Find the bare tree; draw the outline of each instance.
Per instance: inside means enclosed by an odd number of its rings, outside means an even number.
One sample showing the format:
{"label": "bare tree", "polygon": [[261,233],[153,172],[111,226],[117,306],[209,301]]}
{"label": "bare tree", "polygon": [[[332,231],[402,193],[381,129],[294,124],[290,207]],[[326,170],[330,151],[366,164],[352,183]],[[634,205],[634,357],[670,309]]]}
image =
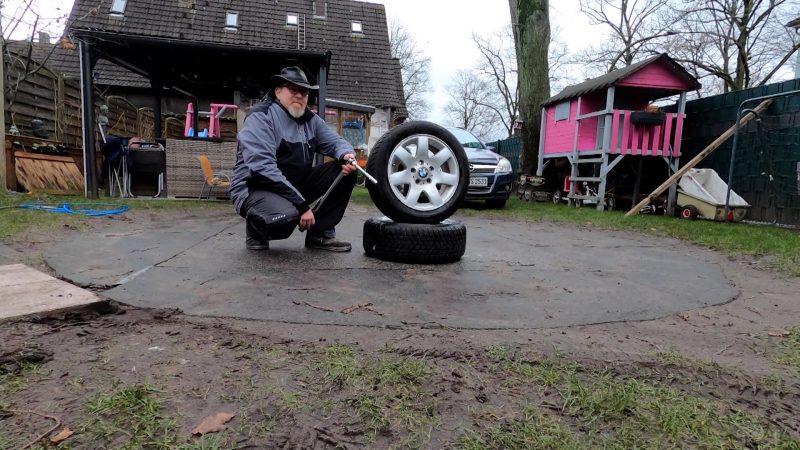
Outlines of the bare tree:
{"label": "bare tree", "polygon": [[444,110],[448,116],[450,124],[467,130],[484,140],[492,138],[501,120],[495,109],[487,106],[491,101],[493,95],[489,83],[472,71],[466,70],[460,70],[456,75],[448,87],[450,99]]}
{"label": "bare tree", "polygon": [[[36,11],[51,8],[42,1],[25,0],[16,11],[6,11],[6,5],[0,2],[0,9],[3,13],[2,34],[0,38],[1,49],[3,58],[10,66],[15,68],[14,83],[8,83],[4,86],[6,107],[10,108],[14,104],[21,83],[44,68],[56,49],[56,44],[40,42],[36,44],[33,40],[39,31],[51,33],[60,30],[67,20],[67,13],[56,8],[57,16],[45,19]],[[20,46],[16,51],[12,51],[9,44],[18,35],[24,36],[28,42],[26,47]],[[34,45],[42,45],[43,54],[39,53],[39,57],[34,60]],[[11,78],[7,75],[6,82]]]}
{"label": "bare tree", "polygon": [[512,136],[514,124],[519,114],[517,69],[516,54],[511,27],[487,36],[482,36],[474,33],[472,37],[481,55],[481,59],[476,69],[479,76],[490,86],[492,94],[483,105],[495,112],[503,126],[508,137]]}
{"label": "bare tree", "polygon": [[678,61],[694,68],[699,78],[711,79],[713,83],[705,83],[706,92],[727,92],[748,88],[772,76],[777,65],[783,63],[786,54],[790,55],[798,48],[798,38],[784,26],[788,21],[795,18],[800,7],[798,0],[682,0],[679,7],[682,18],[678,27],[685,32],[672,38],[669,48]]}
{"label": "bare tree", "polygon": [[[580,0],[581,11],[590,19],[591,23],[602,26],[609,31],[609,38],[604,40],[599,44],[579,54],[576,61],[587,64],[587,68],[600,66],[607,72],[629,65],[637,60],[657,52],[664,47],[665,38],[678,33],[673,29],[675,9],[670,8],[670,0]],[[590,69],[587,75],[592,74]]]}
{"label": "bare tree", "polygon": [[397,20],[390,20],[390,49],[392,57],[398,59],[400,63],[403,82],[403,90],[410,118],[424,118],[431,109],[423,94],[430,91],[430,58],[425,56],[422,50],[418,46],[412,35]]}
{"label": "bare tree", "polygon": [[531,173],[537,160],[540,133],[541,103],[550,96],[549,63],[548,59],[550,43],[549,0],[509,0],[511,8],[512,29],[514,33],[519,75],[520,115],[524,122],[523,133],[523,143],[521,167],[523,172]]}
{"label": "bare tree", "polygon": [[550,48],[548,54],[549,80],[552,94],[559,92],[568,85],[577,81],[577,78],[571,75],[570,69],[572,65],[569,57],[570,53],[567,45],[559,39],[560,33],[560,29],[556,26],[552,27]]}

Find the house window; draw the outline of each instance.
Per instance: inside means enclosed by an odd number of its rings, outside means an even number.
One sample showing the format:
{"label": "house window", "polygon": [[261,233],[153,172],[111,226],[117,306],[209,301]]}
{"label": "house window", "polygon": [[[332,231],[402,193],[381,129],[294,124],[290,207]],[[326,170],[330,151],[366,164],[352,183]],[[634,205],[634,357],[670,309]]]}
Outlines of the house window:
{"label": "house window", "polygon": [[299,15],[295,13],[289,13],[288,15],[287,13],[286,25],[292,27],[297,27],[299,23]]}
{"label": "house window", "polygon": [[236,31],[238,27],[238,11],[228,11],[226,14],[225,29],[228,31]]}
{"label": "house window", "polygon": [[358,21],[351,21],[351,32],[355,34],[363,34],[362,22]]}
{"label": "house window", "polygon": [[124,13],[125,5],[126,7],[127,0],[113,0],[109,11],[111,13],[109,14],[121,15]]}
{"label": "house window", "polygon": [[555,121],[568,120],[570,116],[570,101],[568,101],[557,104],[555,110]]}

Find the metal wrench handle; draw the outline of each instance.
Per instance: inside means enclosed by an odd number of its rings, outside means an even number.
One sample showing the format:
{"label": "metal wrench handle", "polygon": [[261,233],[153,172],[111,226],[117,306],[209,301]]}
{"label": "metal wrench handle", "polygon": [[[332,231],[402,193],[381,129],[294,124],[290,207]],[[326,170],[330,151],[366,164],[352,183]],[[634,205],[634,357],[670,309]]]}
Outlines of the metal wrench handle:
{"label": "metal wrench handle", "polygon": [[314,212],[316,212],[324,202],[343,177],[345,175],[340,171],[339,173],[331,185],[325,193],[319,200],[312,210]]}
{"label": "metal wrench handle", "polygon": [[351,164],[355,166],[368,180],[375,184],[377,184],[377,180],[363,169],[358,164],[355,160],[349,160],[349,164]]}

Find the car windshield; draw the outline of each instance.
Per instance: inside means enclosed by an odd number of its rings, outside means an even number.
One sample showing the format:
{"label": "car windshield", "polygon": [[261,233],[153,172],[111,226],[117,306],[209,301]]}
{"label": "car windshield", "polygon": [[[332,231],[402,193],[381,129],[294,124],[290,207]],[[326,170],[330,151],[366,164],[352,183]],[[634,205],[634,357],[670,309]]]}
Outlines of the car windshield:
{"label": "car windshield", "polygon": [[465,130],[458,128],[448,128],[449,131],[456,137],[463,147],[468,148],[481,149],[485,146],[473,135],[469,132]]}

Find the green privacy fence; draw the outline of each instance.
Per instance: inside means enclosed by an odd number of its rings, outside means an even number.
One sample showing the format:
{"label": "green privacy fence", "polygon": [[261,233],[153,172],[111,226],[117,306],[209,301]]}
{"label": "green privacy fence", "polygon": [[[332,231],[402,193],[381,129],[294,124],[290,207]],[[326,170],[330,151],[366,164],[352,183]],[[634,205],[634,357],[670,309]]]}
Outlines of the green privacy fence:
{"label": "green privacy fence", "polygon": [[488,143],[486,144],[494,148],[494,151],[507,158],[510,162],[514,173],[518,173],[519,164],[522,145],[522,139],[518,135],[513,137]]}
{"label": "green privacy fence", "polygon": [[[752,220],[800,226],[800,95],[795,94],[776,98],[770,108],[761,114],[761,120],[754,120],[739,131],[732,183],[733,190],[744,198],[751,206],[747,219]],[[736,122],[737,110],[742,101],[756,97],[800,90],[800,79],[689,101],[686,106],[686,118],[683,134],[681,162],[687,162]],[[727,182],[733,138],[731,138],[696,167],[713,168]],[[760,101],[748,102],[745,108],[755,108]]]}

